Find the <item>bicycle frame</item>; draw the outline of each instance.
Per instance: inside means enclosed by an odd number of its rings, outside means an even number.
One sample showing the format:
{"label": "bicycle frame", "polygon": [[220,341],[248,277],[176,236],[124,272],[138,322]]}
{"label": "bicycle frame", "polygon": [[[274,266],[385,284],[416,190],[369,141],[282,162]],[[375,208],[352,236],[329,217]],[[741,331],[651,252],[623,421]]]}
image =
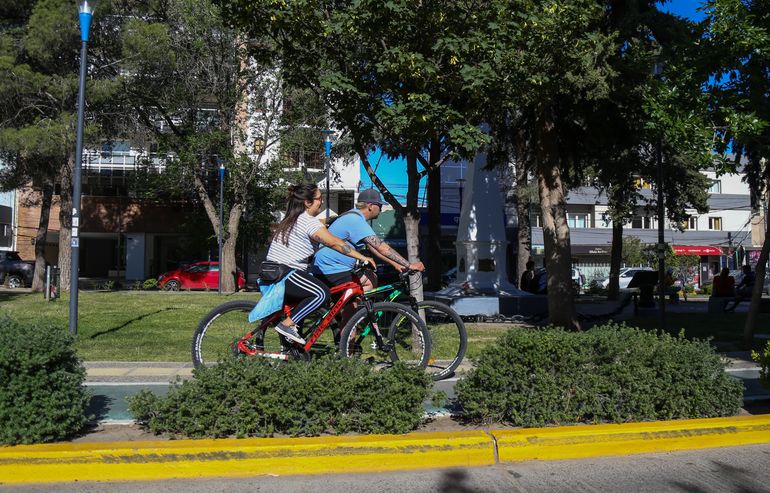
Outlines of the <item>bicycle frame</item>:
{"label": "bicycle frame", "polygon": [[372,289],[364,292],[364,295],[369,296],[388,292],[389,291],[393,291],[386,298],[387,302],[392,302],[402,294],[405,293],[409,294],[409,301],[413,310],[417,311],[417,303],[415,298],[408,293],[408,286],[404,280]]}
{"label": "bicycle frame", "polygon": [[[325,315],[321,319],[306,342],[302,349],[307,353],[322,334],[330,325],[339,311],[353,298],[360,295],[364,301],[364,305],[369,309],[371,304],[366,298],[366,296],[360,283],[356,281],[352,281],[330,288],[331,295],[342,293],[339,299]],[[253,349],[248,346],[247,341],[254,336],[257,332],[266,330],[267,327],[277,322],[283,317],[288,317],[294,305],[284,305],[283,309],[264,319],[262,323],[255,329],[250,331],[237,342],[237,346],[240,351],[251,356],[259,355],[276,359],[289,360],[289,354],[266,352]]]}

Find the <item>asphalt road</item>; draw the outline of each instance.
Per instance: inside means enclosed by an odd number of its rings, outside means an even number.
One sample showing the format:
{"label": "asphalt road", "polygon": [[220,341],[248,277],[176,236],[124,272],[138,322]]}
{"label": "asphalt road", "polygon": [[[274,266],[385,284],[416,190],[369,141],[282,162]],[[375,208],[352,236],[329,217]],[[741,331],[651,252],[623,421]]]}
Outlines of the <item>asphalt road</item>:
{"label": "asphalt road", "polygon": [[332,491],[336,493],[432,492],[453,493],[512,492],[729,492],[751,493],[770,492],[770,444],[673,453],[558,461],[533,461],[476,468],[398,472],[374,474],[279,477],[258,477],[239,479],[172,480],[159,482],[103,483],[77,483],[6,487],[0,486],[0,492],[19,493],[43,492],[78,493],[228,493],[265,492],[300,493]]}

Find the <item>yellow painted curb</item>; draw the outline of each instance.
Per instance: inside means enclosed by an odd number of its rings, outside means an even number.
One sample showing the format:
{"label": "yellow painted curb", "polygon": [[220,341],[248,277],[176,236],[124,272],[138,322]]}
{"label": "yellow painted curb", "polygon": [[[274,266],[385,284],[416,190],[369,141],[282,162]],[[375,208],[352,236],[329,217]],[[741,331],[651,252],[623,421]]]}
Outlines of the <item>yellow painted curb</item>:
{"label": "yellow painted curb", "polygon": [[174,478],[214,477],[243,477],[259,475],[278,475],[371,472],[442,467],[463,467],[495,464],[494,440],[485,432],[461,432],[457,433],[416,433],[405,435],[382,435],[303,438],[193,440],[43,445],[0,447],[0,484],[37,483],[85,481],[156,480]]}
{"label": "yellow painted curb", "polygon": [[531,460],[571,459],[604,456],[616,456],[754,444],[761,443],[770,443],[770,415],[721,418],[616,424],[494,431],[500,463]]}

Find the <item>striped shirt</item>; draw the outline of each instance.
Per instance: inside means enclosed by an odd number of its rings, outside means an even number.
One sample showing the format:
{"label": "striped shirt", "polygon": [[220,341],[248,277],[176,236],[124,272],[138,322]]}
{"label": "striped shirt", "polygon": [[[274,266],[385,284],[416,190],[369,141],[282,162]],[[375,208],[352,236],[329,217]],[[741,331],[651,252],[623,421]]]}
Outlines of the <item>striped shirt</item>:
{"label": "striped shirt", "polygon": [[266,260],[276,262],[300,270],[307,270],[308,264],[308,258],[315,253],[314,242],[311,241],[311,236],[323,227],[319,219],[310,215],[306,211],[299,215],[295,224],[288,236],[288,245],[284,244],[282,240],[282,235],[276,235],[273,239],[270,245]]}

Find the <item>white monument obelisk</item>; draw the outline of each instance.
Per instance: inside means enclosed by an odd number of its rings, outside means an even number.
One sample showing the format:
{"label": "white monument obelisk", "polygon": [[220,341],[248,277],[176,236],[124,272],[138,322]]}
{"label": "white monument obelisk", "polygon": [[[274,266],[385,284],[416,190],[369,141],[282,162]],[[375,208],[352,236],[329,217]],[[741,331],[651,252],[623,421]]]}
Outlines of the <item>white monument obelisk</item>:
{"label": "white monument obelisk", "polygon": [[507,244],[502,199],[496,170],[486,170],[487,156],[485,152],[479,152],[468,170],[457,234],[457,275],[452,287],[459,287],[466,291],[489,296],[510,295],[524,295],[528,294],[518,289],[507,280],[506,260],[506,248]]}

